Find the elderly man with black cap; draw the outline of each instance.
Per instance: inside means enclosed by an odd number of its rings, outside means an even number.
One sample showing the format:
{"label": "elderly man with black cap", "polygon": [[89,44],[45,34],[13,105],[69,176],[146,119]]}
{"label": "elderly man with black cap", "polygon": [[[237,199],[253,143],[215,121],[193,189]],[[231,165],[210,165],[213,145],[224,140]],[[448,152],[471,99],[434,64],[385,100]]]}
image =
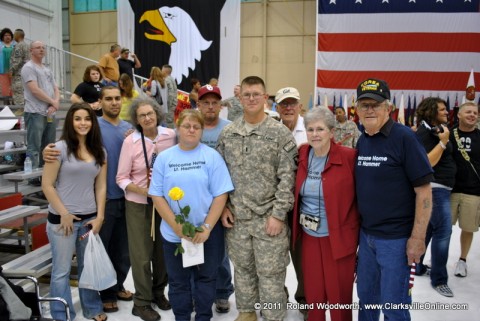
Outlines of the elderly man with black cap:
{"label": "elderly man with black cap", "polygon": [[433,179],[433,172],[424,149],[411,129],[393,121],[390,117],[390,89],[385,81],[377,79],[368,79],[358,84],[356,110],[365,129],[357,142],[358,156],[355,170],[357,199],[361,220],[357,273],[357,290],[360,303],[359,320],[379,320],[380,309],[366,309],[367,304],[383,304],[383,312],[387,320],[410,320],[408,305],[412,303],[411,290],[413,283],[409,283],[412,265],[419,262],[421,256],[425,251],[425,236],[432,209],[432,193],[430,183]]}

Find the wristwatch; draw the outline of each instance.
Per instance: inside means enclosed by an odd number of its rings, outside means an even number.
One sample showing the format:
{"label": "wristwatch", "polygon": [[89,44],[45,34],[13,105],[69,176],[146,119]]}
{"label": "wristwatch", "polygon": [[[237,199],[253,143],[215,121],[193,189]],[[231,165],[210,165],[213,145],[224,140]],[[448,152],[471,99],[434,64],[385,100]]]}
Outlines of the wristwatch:
{"label": "wristwatch", "polygon": [[206,227],[205,228],[209,231],[211,231],[211,225],[207,223],[205,223],[202,225]]}

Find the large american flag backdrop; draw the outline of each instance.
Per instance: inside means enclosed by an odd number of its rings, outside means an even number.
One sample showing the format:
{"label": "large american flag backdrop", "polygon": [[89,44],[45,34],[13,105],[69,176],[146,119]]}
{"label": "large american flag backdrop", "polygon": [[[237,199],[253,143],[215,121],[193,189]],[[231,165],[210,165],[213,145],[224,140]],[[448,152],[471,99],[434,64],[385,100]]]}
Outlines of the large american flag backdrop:
{"label": "large american flag backdrop", "polygon": [[317,92],[316,103],[332,105],[334,98],[337,106],[348,97],[348,106],[356,96],[355,90],[360,81],[370,77],[383,79],[388,82],[392,91],[392,99],[398,103],[403,93],[406,100],[420,102],[422,97],[437,96],[449,101],[453,107],[455,101],[461,102],[464,96],[471,69],[475,71],[475,83],[478,91],[480,83],[480,19],[479,0],[318,0],[318,10],[317,27],[318,35],[317,58]]}

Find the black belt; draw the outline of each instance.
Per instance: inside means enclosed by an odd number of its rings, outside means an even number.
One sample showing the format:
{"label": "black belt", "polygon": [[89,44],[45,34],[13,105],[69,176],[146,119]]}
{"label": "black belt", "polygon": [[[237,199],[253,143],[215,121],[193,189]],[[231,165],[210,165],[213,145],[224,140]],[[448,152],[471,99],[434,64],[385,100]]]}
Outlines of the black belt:
{"label": "black belt", "polygon": [[[54,224],[60,224],[61,222],[61,215],[58,215],[51,212],[48,212],[48,216],[47,218],[49,223]],[[78,215],[76,214],[70,214],[70,213],[67,215],[74,215],[81,219],[79,220],[81,221],[76,221],[79,222],[95,217],[97,214],[97,212],[94,212],[96,213]]]}

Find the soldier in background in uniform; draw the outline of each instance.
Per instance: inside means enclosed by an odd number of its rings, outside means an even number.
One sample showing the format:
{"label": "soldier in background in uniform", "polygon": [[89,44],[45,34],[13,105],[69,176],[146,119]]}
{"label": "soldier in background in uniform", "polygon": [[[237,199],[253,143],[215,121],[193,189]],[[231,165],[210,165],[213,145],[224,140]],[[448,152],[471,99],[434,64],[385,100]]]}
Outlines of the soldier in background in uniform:
{"label": "soldier in background in uniform", "polygon": [[165,79],[167,86],[167,91],[168,111],[166,115],[166,119],[165,120],[168,128],[175,128],[174,116],[178,101],[177,94],[178,94],[177,85],[175,79],[171,76],[172,70],[172,66],[167,64],[162,66],[162,71],[167,79]]}
{"label": "soldier in background in uniform", "polygon": [[356,124],[352,121],[347,119],[346,113],[344,108],[340,106],[336,106],[334,111],[336,118],[335,128],[334,135],[334,140],[337,144],[351,148],[355,148],[359,137],[360,137],[361,133],[358,128]]}
{"label": "soldier in background in uniform", "polygon": [[227,106],[228,108],[228,117],[227,115],[228,120],[233,121],[243,116],[243,108],[242,104],[240,100],[240,85],[235,85],[234,90],[234,96],[231,97],[226,99],[221,102],[222,106]]}
{"label": "soldier in background in uniform", "polygon": [[[30,49],[29,45],[25,43],[24,39],[25,35],[24,31],[21,29],[16,29],[14,33],[14,39],[17,43],[13,50],[12,54],[10,58],[10,73],[12,78],[11,85],[12,90],[13,94],[13,101],[15,105],[20,105],[23,107],[24,103],[24,93],[22,81],[21,76],[21,72],[22,68],[27,61],[30,60]],[[23,108],[21,109],[17,110],[16,114],[23,114]]]}
{"label": "soldier in background in uniform", "polygon": [[229,255],[233,263],[235,271],[234,276],[237,309],[240,313],[234,321],[257,321],[257,316],[255,310],[261,308],[264,320],[284,320],[287,299],[284,287],[287,267],[289,263],[289,234],[286,216],[293,206],[293,189],[295,178],[297,151],[295,140],[287,127],[264,114],[264,105],[268,97],[263,79],[255,76],[249,76],[242,81],[240,95],[244,110],[244,116],[227,125],[220,135],[216,148],[224,158],[235,186],[235,191],[230,193],[227,205],[222,215],[222,223],[227,228],[226,237]]}

